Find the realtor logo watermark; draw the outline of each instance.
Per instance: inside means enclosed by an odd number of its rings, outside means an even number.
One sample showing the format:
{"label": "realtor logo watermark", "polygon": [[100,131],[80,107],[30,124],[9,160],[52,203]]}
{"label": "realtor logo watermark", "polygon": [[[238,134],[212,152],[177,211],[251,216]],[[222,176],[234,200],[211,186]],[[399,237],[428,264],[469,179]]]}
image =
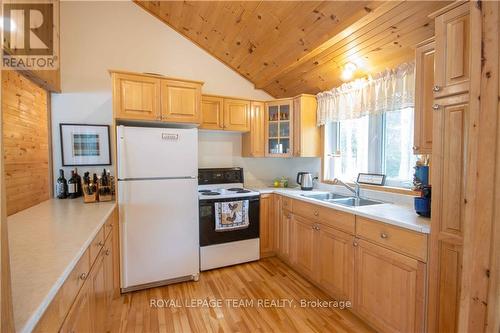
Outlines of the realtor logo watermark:
{"label": "realtor logo watermark", "polygon": [[57,69],[59,65],[58,46],[58,17],[57,6],[52,2],[40,2],[32,3],[31,2],[17,2],[3,3],[2,8],[1,26],[2,32],[2,69],[27,70],[53,70]]}

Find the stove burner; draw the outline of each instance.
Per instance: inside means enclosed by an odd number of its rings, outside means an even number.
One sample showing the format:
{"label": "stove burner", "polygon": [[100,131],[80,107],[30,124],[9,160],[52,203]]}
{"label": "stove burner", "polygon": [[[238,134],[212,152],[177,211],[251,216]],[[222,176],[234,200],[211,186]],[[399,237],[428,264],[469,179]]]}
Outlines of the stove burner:
{"label": "stove burner", "polygon": [[251,191],[242,189],[240,190],[239,190],[235,193],[248,193]]}
{"label": "stove burner", "polygon": [[211,192],[213,191],[206,189],[202,189],[204,190],[200,190],[197,192],[202,193]]}
{"label": "stove burner", "polygon": [[244,192],[240,192],[238,191],[242,191],[245,189],[241,188],[230,188],[226,190],[229,191],[234,191],[240,193],[246,193]]}
{"label": "stove burner", "polygon": [[211,196],[220,195],[220,193],[211,191],[204,191],[203,190],[202,195],[207,195]]}

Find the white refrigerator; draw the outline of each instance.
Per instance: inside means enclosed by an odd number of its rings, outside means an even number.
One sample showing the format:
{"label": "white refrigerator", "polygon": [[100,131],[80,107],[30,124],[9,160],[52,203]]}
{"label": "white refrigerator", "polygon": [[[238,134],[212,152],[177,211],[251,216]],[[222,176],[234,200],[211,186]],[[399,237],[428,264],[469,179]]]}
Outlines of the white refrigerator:
{"label": "white refrigerator", "polygon": [[199,230],[197,185],[198,162],[198,136],[197,129],[154,128],[117,126],[117,137],[118,201],[120,214],[121,254],[121,287],[124,292],[152,287],[169,283],[192,279],[197,280],[199,272]]}

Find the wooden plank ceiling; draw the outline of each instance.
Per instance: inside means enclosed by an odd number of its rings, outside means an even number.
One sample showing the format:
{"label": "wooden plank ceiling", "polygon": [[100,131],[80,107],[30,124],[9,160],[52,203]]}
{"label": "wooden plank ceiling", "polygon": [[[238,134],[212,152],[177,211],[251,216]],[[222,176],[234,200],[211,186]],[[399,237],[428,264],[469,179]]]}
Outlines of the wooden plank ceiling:
{"label": "wooden plank ceiling", "polygon": [[217,58],[275,98],[289,97],[302,93],[314,94],[340,85],[342,67],[349,62],[359,64],[355,76],[360,77],[391,67],[412,58],[416,44],[434,35],[434,21],[428,18],[428,14],[446,5],[449,1],[276,1],[135,1],[137,4]]}

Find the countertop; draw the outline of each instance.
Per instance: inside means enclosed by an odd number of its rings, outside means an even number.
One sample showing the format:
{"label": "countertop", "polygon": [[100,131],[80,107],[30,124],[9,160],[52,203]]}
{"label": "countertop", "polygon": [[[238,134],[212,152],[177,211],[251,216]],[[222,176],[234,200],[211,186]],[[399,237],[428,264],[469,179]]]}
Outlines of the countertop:
{"label": "countertop", "polygon": [[[297,188],[286,188],[260,187],[247,186],[250,188],[263,194],[268,193],[276,193],[300,200],[350,213],[407,229],[427,234],[430,233],[430,219],[422,217],[416,214],[412,207],[389,203],[385,203],[376,205],[355,207],[346,206],[323,201],[302,196],[302,194],[321,193],[327,193],[327,191],[319,190],[307,191],[303,191]],[[376,200],[378,198],[369,198]]]}
{"label": "countertop", "polygon": [[106,202],[85,204],[81,199],[63,200],[52,199],[27,209],[8,217],[8,227],[14,318],[16,332],[31,332],[44,312],[99,230],[115,208],[116,202]]}

